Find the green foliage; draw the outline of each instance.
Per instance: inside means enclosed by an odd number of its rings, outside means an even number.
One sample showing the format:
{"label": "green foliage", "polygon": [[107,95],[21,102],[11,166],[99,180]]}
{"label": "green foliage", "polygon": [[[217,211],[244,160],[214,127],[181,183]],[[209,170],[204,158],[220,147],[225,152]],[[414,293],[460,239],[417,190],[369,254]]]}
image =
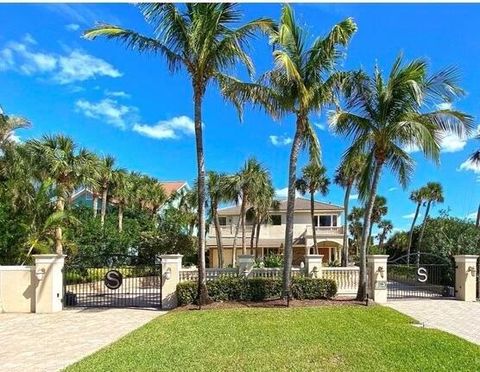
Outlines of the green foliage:
{"label": "green foliage", "polygon": [[257,259],[255,263],[255,267],[274,268],[278,268],[283,267],[283,255],[271,254],[270,254],[261,259]]}
{"label": "green foliage", "polygon": [[[252,278],[248,279],[236,277],[222,277],[207,282],[208,295],[215,301],[263,301],[268,299],[279,298],[282,292],[282,283],[281,279],[267,278]],[[326,299],[334,297],[337,292],[337,287],[335,281],[328,279],[292,278],[292,296],[297,299]],[[194,303],[197,295],[197,283],[192,281],[187,281],[177,284],[177,301],[180,306]]]}

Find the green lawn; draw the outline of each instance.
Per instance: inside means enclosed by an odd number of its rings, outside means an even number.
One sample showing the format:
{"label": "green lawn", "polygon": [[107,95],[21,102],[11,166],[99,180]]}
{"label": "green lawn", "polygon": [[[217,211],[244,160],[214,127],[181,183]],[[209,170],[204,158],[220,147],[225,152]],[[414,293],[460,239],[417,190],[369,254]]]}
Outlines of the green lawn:
{"label": "green lawn", "polygon": [[342,306],[338,307],[300,308],[251,308],[172,312],[154,320],[115,343],[67,369],[71,371],[230,371],[238,370],[255,371],[287,371],[332,370],[357,371],[361,370],[390,371],[480,371],[480,347],[441,331],[414,327],[410,318],[384,307]]}

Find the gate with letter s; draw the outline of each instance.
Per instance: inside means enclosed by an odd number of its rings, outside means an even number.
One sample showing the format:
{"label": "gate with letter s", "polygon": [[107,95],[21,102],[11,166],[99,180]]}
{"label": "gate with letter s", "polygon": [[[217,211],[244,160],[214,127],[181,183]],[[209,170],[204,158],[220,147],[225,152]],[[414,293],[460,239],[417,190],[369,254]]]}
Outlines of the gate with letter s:
{"label": "gate with letter s", "polygon": [[64,306],[69,307],[150,307],[161,308],[162,276],[162,265],[154,258],[145,258],[129,255],[109,255],[107,256],[83,257],[71,261],[67,261],[64,268]]}
{"label": "gate with letter s", "polygon": [[387,297],[390,299],[455,297],[455,265],[452,259],[447,258],[429,253],[416,252],[411,254],[402,256],[388,261],[387,266]]}

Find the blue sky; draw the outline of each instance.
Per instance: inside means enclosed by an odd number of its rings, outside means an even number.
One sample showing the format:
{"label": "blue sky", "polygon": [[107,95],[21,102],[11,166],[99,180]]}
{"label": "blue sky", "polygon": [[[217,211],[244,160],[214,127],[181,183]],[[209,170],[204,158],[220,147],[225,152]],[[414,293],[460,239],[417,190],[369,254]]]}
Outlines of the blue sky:
{"label": "blue sky", "polygon": [[[148,33],[149,29],[134,6],[123,4],[92,4],[8,5],[2,4],[0,14],[0,103],[7,112],[27,116],[33,123],[33,128],[16,133],[23,140],[49,133],[61,132],[71,136],[80,144],[102,154],[112,154],[117,158],[119,166],[147,173],[164,180],[186,180],[191,183],[196,173],[192,116],[192,95],[189,82],[184,74],[171,76],[161,58],[149,55],[139,55],[108,41],[88,41],[81,38],[81,32],[98,21],[114,23]],[[295,4],[296,15],[313,36],[326,33],[332,25],[350,15],[358,23],[358,30],[349,47],[347,57],[343,64],[345,69],[365,68],[370,70],[376,62],[386,70],[401,50],[407,59],[423,57],[429,60],[434,71],[455,64],[462,73],[462,85],[469,94],[454,106],[479,118],[480,80],[480,41],[476,26],[480,12],[480,5],[427,4],[421,5],[394,4],[384,5],[354,4]],[[287,168],[290,139],[293,135],[293,121],[290,116],[277,123],[261,112],[247,107],[243,123],[239,122],[236,111],[220,97],[214,86],[207,93],[204,105],[205,144],[207,168],[228,172],[237,171],[248,157],[255,156],[270,170],[276,189],[283,190],[287,183]],[[402,190],[388,171],[383,174],[379,193],[388,198],[390,218],[398,229],[407,228],[412,221],[408,217],[414,210],[414,206],[408,199],[409,192],[429,181],[441,181],[445,190],[445,203],[433,209],[435,215],[441,208],[450,208],[452,215],[464,217],[475,212],[480,196],[477,170],[462,169],[462,165],[480,141],[450,137],[444,140],[440,167],[425,161],[419,153],[411,153],[418,164],[412,182],[407,190]],[[349,142],[330,134],[324,114],[312,116],[323,150],[323,160],[331,176]],[[259,37],[252,43],[251,52],[259,74],[271,67],[271,50],[265,38]],[[242,4],[246,20],[262,16],[279,18],[280,4]],[[341,205],[344,191],[333,185],[326,199]],[[237,75],[244,77],[246,73],[239,68]],[[302,156],[299,168],[305,163],[306,157]]]}

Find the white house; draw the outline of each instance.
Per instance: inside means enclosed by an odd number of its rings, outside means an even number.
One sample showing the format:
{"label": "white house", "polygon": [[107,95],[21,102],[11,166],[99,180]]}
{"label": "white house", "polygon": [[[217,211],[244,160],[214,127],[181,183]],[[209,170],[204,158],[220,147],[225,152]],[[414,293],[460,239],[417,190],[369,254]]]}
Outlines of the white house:
{"label": "white house", "polygon": [[[302,198],[296,198],[295,203],[293,234],[293,265],[300,265],[305,254],[313,253],[313,228],[315,228],[317,239],[318,253],[324,255],[324,264],[333,261],[340,260],[343,241],[343,228],[341,224],[341,216],[344,208],[330,203],[315,201],[314,209],[315,217],[314,227],[312,227],[310,211],[310,201]],[[261,226],[257,250],[254,243],[251,250],[251,236],[253,224],[247,218],[246,225],[246,253],[264,257],[270,254],[282,254],[284,246],[287,202],[281,201],[278,209],[271,209],[269,221]],[[240,206],[234,206],[218,210],[220,222],[225,265],[232,265],[234,239],[236,228],[240,215]],[[211,225],[209,229],[206,242],[209,253],[210,267],[218,267],[218,253],[215,227]],[[236,242],[236,256],[243,254],[242,249],[242,236],[240,227]]]}

